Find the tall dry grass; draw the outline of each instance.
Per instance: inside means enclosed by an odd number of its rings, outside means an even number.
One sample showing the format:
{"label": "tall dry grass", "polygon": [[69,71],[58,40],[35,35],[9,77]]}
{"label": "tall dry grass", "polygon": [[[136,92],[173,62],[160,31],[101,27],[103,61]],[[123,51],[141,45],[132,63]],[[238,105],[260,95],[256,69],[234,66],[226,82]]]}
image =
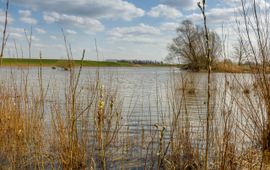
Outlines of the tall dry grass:
{"label": "tall dry grass", "polygon": [[43,122],[41,118],[40,112],[38,111],[40,107],[39,103],[39,99],[33,95],[33,99],[30,103],[28,95],[24,90],[24,93],[18,92],[15,93],[12,88],[7,87],[7,85],[1,84],[1,98],[0,119],[1,129],[0,133],[1,137],[1,165],[4,167],[11,167],[12,169],[25,168],[29,168],[33,167],[38,168],[42,168],[46,159],[46,155],[43,151],[47,148],[44,142],[44,135]]}
{"label": "tall dry grass", "polygon": [[[79,69],[71,67],[73,58],[71,48],[63,31],[64,40],[68,61],[67,81],[63,89],[58,89],[59,95],[54,94],[48,97],[54,102],[47,102],[48,98],[44,84],[42,66],[38,69],[38,88],[34,90],[28,82],[30,78],[27,73],[22,75],[22,81],[18,83],[14,79],[9,82],[2,83],[0,89],[0,169],[121,169],[136,168],[151,169],[269,169],[269,115],[270,105],[269,78],[266,71],[268,59],[268,45],[267,41],[268,29],[263,27],[257,12],[256,0],[254,0],[251,12],[255,15],[248,15],[245,2],[242,0],[242,11],[245,27],[245,33],[238,36],[250,44],[244,48],[246,54],[251,50],[251,56],[259,67],[253,69],[254,73],[245,81],[240,80],[239,76],[224,76],[218,87],[214,87],[215,83],[211,71],[211,61],[208,61],[208,71],[206,86],[203,90],[199,89],[198,84],[189,74],[183,75],[172,75],[172,81],[167,85],[166,98],[168,103],[164,104],[157,96],[157,113],[162,115],[162,119],[152,121],[152,114],[149,107],[150,121],[148,125],[138,125],[136,131],[129,125],[124,126],[123,113],[123,102],[119,96],[117,89],[113,85],[113,80],[106,84],[101,81],[99,70],[94,82],[87,84],[81,84],[82,65]],[[190,107],[189,102],[191,97],[204,101],[203,109]],[[250,38],[252,29],[257,37],[257,46]],[[204,91],[205,98],[199,99],[199,91]],[[248,20],[255,21],[253,29],[248,24]],[[200,6],[205,18],[205,3]],[[31,38],[29,38],[29,56],[31,53]],[[159,109],[164,105],[168,106],[168,110]],[[206,37],[207,42],[207,30],[206,19],[205,23]],[[197,116],[196,122],[190,118]],[[83,51],[82,62],[84,58],[85,51]],[[44,118],[49,116],[49,121]],[[251,20],[251,16],[256,17]]]}

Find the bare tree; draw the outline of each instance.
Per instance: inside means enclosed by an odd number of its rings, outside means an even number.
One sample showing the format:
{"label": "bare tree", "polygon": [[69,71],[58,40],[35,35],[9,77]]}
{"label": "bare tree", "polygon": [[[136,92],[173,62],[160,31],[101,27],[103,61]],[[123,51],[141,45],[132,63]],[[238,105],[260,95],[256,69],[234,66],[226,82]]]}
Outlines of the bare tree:
{"label": "bare tree", "polygon": [[5,16],[5,20],[3,32],[2,39],[1,51],[0,56],[0,66],[2,63],[2,61],[4,50],[5,47],[8,39],[8,36],[6,30],[7,30],[8,18],[8,12],[9,4],[9,0],[7,0],[6,3]]}
{"label": "bare tree", "polygon": [[236,60],[237,58],[238,64],[239,65],[241,65],[243,63],[244,59],[247,59],[248,55],[247,57],[246,50],[244,44],[246,45],[248,44],[244,42],[242,38],[239,38],[233,48],[233,52],[235,57]]}
{"label": "bare tree", "polygon": [[[204,32],[203,28],[200,27],[195,25],[189,20],[184,20],[181,24],[177,29],[176,31],[177,33],[177,37],[173,39],[173,41],[169,46],[169,54],[167,58],[168,59],[176,59],[181,63],[187,64],[189,69],[196,71],[198,71],[201,69],[207,69],[207,61],[208,63],[207,54],[207,44],[204,37]],[[209,32],[209,47],[211,48],[210,55],[212,64],[220,54],[221,52],[221,41],[219,37],[216,33],[212,31],[213,32]]]}

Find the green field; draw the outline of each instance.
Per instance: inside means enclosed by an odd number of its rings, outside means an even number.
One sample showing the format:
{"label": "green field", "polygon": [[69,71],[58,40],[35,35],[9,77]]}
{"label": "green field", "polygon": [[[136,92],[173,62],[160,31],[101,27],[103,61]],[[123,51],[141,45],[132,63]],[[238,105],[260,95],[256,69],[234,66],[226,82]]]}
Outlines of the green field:
{"label": "green field", "polygon": [[137,65],[139,64],[134,64],[126,62],[115,62],[103,61],[99,61],[83,60],[85,61],[77,60],[71,60],[71,61],[60,59],[25,59],[19,58],[21,59],[9,58],[3,58],[2,65],[5,66],[23,66],[21,67],[28,66],[43,66],[58,67],[67,68],[71,66],[74,67],[80,66],[82,63],[82,66],[89,67],[128,67],[147,66],[151,67],[158,66],[171,66],[173,65],[163,64],[143,64]]}

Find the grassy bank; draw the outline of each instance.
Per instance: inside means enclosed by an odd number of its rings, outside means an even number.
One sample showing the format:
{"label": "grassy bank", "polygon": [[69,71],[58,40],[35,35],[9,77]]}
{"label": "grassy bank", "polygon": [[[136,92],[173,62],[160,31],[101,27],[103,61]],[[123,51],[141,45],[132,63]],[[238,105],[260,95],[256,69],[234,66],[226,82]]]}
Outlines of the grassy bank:
{"label": "grassy bank", "polygon": [[[230,63],[218,62],[219,63],[215,63],[212,68],[212,72],[217,73],[257,73],[263,70],[263,66],[261,65],[257,65],[257,67],[254,63],[253,65],[243,64],[239,65],[234,63]],[[206,69],[202,69],[194,71],[195,70],[189,69],[189,67],[185,65],[179,65],[179,68],[183,70],[188,70],[196,72],[204,72],[208,71]],[[264,68],[266,73],[270,73],[270,66],[265,66],[265,68]]]}
{"label": "grassy bank", "polygon": [[17,59],[11,58],[3,58],[3,66],[38,66],[43,65],[41,66],[56,67],[60,67],[64,68],[69,67],[70,63],[73,66],[77,67],[81,65],[85,67],[132,67],[138,67],[142,66],[149,67],[161,67],[174,66],[176,65],[162,64],[134,64],[127,62],[116,62],[104,61],[100,61],[84,60],[83,62],[80,60],[74,60],[70,61],[61,59],[31,59],[27,58],[23,59],[21,58]]}
{"label": "grassy bank", "polygon": [[[26,58],[22,59],[22,58],[17,59],[13,58],[3,58],[3,62],[2,65],[5,66],[12,66],[25,67],[32,66],[30,67],[40,66],[60,68],[69,68],[70,66],[75,67],[79,67],[82,63],[82,66],[87,67],[178,67],[183,70],[187,70],[185,65],[167,64],[135,64],[127,62],[117,61],[119,62],[104,61],[100,61],[84,60],[83,62],[80,60],[72,60],[70,61],[62,59],[32,59]],[[225,63],[221,62],[216,64],[215,64],[213,68],[213,72],[224,73],[251,73],[256,72],[259,68],[255,66],[245,65],[240,65],[232,63]],[[270,72],[270,68],[266,68],[268,73]],[[200,71],[204,72],[204,69]]]}

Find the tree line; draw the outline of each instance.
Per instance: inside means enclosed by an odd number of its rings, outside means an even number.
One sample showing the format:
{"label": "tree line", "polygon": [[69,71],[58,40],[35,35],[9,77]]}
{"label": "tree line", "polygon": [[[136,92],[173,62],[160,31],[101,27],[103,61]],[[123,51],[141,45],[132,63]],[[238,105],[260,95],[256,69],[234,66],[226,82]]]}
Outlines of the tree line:
{"label": "tree line", "polygon": [[157,61],[149,60],[117,60],[117,62],[124,62],[132,64],[151,64],[160,65],[165,64],[161,61]]}

